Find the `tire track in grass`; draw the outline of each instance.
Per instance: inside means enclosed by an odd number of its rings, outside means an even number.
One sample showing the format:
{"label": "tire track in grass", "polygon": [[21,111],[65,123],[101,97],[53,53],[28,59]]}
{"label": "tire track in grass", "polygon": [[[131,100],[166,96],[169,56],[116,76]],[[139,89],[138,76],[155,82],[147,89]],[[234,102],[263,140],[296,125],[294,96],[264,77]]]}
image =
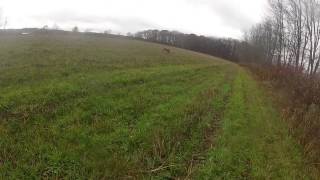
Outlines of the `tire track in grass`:
{"label": "tire track in grass", "polygon": [[[195,84],[191,83],[188,83],[188,87],[183,88],[182,93],[177,92],[173,98],[169,101],[165,103],[160,103],[160,105],[153,108],[140,120],[138,125],[136,125],[134,129],[140,133],[133,136],[133,142],[145,142],[142,144],[149,145],[153,143],[146,143],[150,141],[140,140],[151,135],[154,128],[157,127],[164,130],[170,132],[169,130],[181,126],[173,123],[180,117],[175,117],[180,113],[176,111],[183,108],[188,101],[186,101],[190,95],[192,98],[200,90],[208,87],[208,81],[209,80],[207,75],[201,74],[200,79],[195,77],[191,78],[196,80]],[[148,146],[142,149],[137,147],[136,150],[144,150],[141,152],[137,151],[137,155],[131,157],[137,157],[144,156],[144,159],[150,159],[146,161],[153,161],[150,155],[146,154],[149,150]],[[159,166],[156,165],[147,165],[155,169]],[[138,165],[136,166],[142,168],[146,167],[146,165]],[[166,132],[164,137],[169,137],[169,134]],[[132,170],[134,171],[131,175],[135,173],[140,170]],[[171,142],[166,140],[166,146]],[[200,80],[205,77],[206,81]],[[192,92],[195,88],[196,92]],[[162,112],[167,112],[163,115]],[[177,83],[175,86],[179,86]],[[138,162],[142,162],[139,159]],[[139,171],[145,171],[143,169]],[[154,137],[160,137],[160,133],[159,136]],[[175,112],[172,114],[171,112]],[[171,119],[171,121],[167,120]],[[172,156],[173,154],[169,155]],[[156,156],[152,157],[155,158]]]}
{"label": "tire track in grass", "polygon": [[219,124],[223,116],[224,112],[226,108],[226,104],[229,98],[230,94],[230,85],[228,84],[232,82],[233,81],[226,81],[229,82],[229,83],[226,83],[220,84],[219,88],[220,87],[224,87],[214,92],[216,92],[213,99],[213,103],[210,107],[210,115],[207,122],[204,122],[208,124],[207,125],[204,129],[205,133],[203,137],[199,138],[204,140],[203,141],[200,146],[192,155],[191,159],[188,164],[186,171],[186,174],[180,179],[190,179],[193,175],[193,174],[196,170],[196,169],[200,167],[202,163],[204,163],[206,158],[206,154],[210,149],[214,148],[215,139],[218,134],[219,130]]}
{"label": "tire track in grass", "polygon": [[304,170],[304,163],[303,158],[298,146],[290,136],[288,132],[288,128],[284,122],[282,122],[277,111],[273,107],[270,101],[259,88],[251,77],[241,69],[239,69],[239,75],[233,86],[232,95],[228,104],[227,109],[222,122],[222,132],[217,141],[217,146],[210,151],[206,158],[206,163],[198,170],[194,176],[197,179],[309,179],[308,175]]}
{"label": "tire track in grass", "polygon": [[[217,71],[216,67],[211,67],[201,66],[204,68],[198,68],[200,67],[186,69],[182,71],[175,72],[173,73],[169,71],[164,77],[162,74],[162,79],[159,79],[159,74],[157,73],[151,76],[149,80],[144,81],[145,87],[147,91],[149,86],[156,86],[157,88],[166,83],[167,86],[179,86],[184,85],[176,90],[178,91],[171,92],[171,96],[175,95],[172,100],[179,97],[180,98],[186,97],[188,94],[194,96],[192,95],[196,94],[199,90],[207,87],[208,82],[212,82],[208,75],[213,71],[215,72],[215,76],[218,76],[217,73],[220,74],[223,72]],[[61,140],[66,138],[66,134],[63,133],[64,130],[68,130],[64,123],[58,123],[55,120],[61,119],[59,122],[62,122],[61,115],[54,117],[57,119],[43,124],[43,128],[48,128],[47,130],[43,129],[38,129],[36,133],[38,137],[33,140],[41,142],[41,137],[44,138],[44,136],[49,137],[48,132],[52,136],[48,142],[43,143],[48,145],[47,150],[51,149],[52,145],[57,146],[57,144],[66,145],[62,141],[58,141],[60,136]],[[108,91],[104,91],[105,95],[111,94],[117,91],[119,85],[123,86],[131,91],[133,91],[141,89],[141,84],[137,80],[141,76],[136,76],[132,79],[128,83],[115,85],[112,89],[108,89]],[[55,147],[54,153],[48,153],[45,158],[51,158],[51,156],[61,156],[62,151],[59,151],[58,147]],[[65,108],[70,109],[75,102],[80,100],[77,98],[74,100],[72,100],[66,104],[58,108]],[[73,155],[72,153],[69,160],[63,161],[62,162],[67,164],[60,164],[65,167],[67,171],[69,161],[72,160]],[[24,147],[21,143],[21,149],[29,149],[30,151],[37,152],[36,146],[34,146],[30,149],[31,148]],[[31,125],[30,127],[24,130],[26,132],[19,134],[25,136],[32,131]],[[93,88],[98,87],[102,85],[106,81],[100,80]],[[57,170],[48,168],[44,173],[46,174]],[[86,133],[78,131],[78,139]],[[93,137],[90,141],[91,144],[95,142],[92,140],[98,140],[97,137]],[[181,84],[177,84],[177,79],[182,78]],[[56,172],[69,174],[61,169]],[[27,158],[32,158],[30,157],[24,156],[25,160],[27,160],[25,163],[29,163],[28,162]],[[49,163],[58,163],[53,166],[57,166],[60,162],[56,162],[54,161]],[[97,94],[95,91],[90,91],[90,94]],[[42,161],[40,158],[34,161],[35,164],[38,161]],[[158,108],[157,107],[148,106],[148,108]],[[166,104],[162,102],[157,102],[162,105]],[[77,90],[77,86],[72,88],[78,91]],[[98,89],[98,94],[102,93]],[[85,103],[85,97],[82,97]],[[26,142],[29,142],[28,139],[25,139]],[[52,166],[48,164],[47,168]],[[154,81],[158,78],[158,82]],[[140,75],[145,77],[145,74]],[[79,152],[82,150],[78,148]],[[75,166],[79,168],[82,166]],[[77,150],[76,146],[73,147]],[[128,96],[123,96],[124,98]],[[89,94],[87,91],[86,94]],[[68,114],[66,110],[65,112]],[[89,96],[86,97],[90,98]],[[56,135],[61,134],[58,136]],[[11,97],[14,98],[14,96]]]}
{"label": "tire track in grass", "polygon": [[[168,145],[172,143],[173,150],[171,150],[167,159],[160,161],[160,163],[152,165],[152,169],[145,172],[152,172],[148,177],[156,177],[161,178],[172,177],[170,178],[177,177],[186,176],[190,160],[195,153],[202,150],[202,146],[209,145],[209,144],[205,136],[210,135],[207,130],[211,128],[213,117],[212,106],[220,103],[215,98],[216,93],[215,88],[219,91],[223,84],[229,81],[225,74],[232,74],[232,67],[230,72],[224,72],[223,77],[216,82],[209,81],[199,87],[197,92],[194,95],[190,94],[186,96],[193,97],[192,101],[185,105],[183,105],[183,113],[185,117],[177,124],[169,121],[169,126],[163,129],[177,129],[171,132],[163,133],[161,134],[167,134],[167,139],[160,140],[166,143],[164,144]],[[156,148],[159,149],[170,149],[170,145],[169,147]],[[163,137],[163,135],[157,135],[154,137]],[[176,103],[180,106],[185,103]],[[165,112],[171,112],[171,110],[165,110]],[[149,127],[158,127],[149,125]],[[181,154],[178,156],[174,155],[176,154]],[[213,70],[211,73],[215,73]],[[178,136],[178,139],[174,138]],[[209,74],[205,76],[210,76]]]}

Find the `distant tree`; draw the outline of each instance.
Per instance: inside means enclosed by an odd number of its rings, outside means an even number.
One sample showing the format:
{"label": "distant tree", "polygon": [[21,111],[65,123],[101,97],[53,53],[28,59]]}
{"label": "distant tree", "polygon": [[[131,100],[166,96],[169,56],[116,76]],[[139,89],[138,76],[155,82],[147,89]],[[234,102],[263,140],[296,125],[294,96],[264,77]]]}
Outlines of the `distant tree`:
{"label": "distant tree", "polygon": [[73,26],[72,32],[76,33],[79,32],[79,29],[76,25],[74,28]]}
{"label": "distant tree", "polygon": [[48,30],[49,28],[49,26],[47,25],[45,25],[41,28],[44,30]]}
{"label": "distant tree", "polygon": [[55,23],[54,24],[52,27],[53,30],[59,30],[59,26]]}
{"label": "distant tree", "polygon": [[128,37],[133,37],[133,34],[129,32],[126,34]]}
{"label": "distant tree", "polygon": [[93,31],[91,28],[87,28],[87,30],[86,28],[84,32],[86,33],[89,33]]}
{"label": "distant tree", "polygon": [[0,28],[5,29],[6,29],[6,27],[8,23],[7,17],[3,19],[3,15],[2,12],[3,12],[1,8],[0,9]]}
{"label": "distant tree", "polygon": [[7,17],[6,17],[3,24],[3,29],[6,29],[8,22],[8,21]]}
{"label": "distant tree", "polygon": [[2,9],[0,7],[0,28],[2,28]]}
{"label": "distant tree", "polygon": [[133,36],[136,38],[154,42],[170,45],[191,50],[200,52],[216,56],[234,61],[238,61],[239,54],[239,50],[241,42],[237,40],[231,39],[220,39],[207,37],[203,36],[199,36],[194,34],[184,34],[176,31],[160,30],[162,31],[156,30],[148,30],[144,31],[138,32]]}
{"label": "distant tree", "polygon": [[111,34],[112,32],[112,30],[110,29],[106,30],[105,29],[104,34]]}

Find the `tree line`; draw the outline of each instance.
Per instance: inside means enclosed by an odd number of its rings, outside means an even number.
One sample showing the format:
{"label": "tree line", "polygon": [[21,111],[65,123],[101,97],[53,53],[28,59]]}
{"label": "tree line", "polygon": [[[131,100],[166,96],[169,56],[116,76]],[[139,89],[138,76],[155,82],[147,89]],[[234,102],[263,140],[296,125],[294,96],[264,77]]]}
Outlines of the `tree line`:
{"label": "tree line", "polygon": [[252,27],[249,31],[245,32],[244,40],[238,40],[227,38],[218,38],[201,36],[193,34],[187,34],[176,31],[160,30],[147,30],[138,32],[133,35],[136,38],[148,41],[160,43],[204,53],[237,62],[250,62],[267,65],[273,65],[285,68],[290,67],[296,71],[303,72],[312,77],[316,75],[320,68],[320,0],[269,0],[269,13],[263,22]]}
{"label": "tree line", "polygon": [[6,29],[7,23],[8,23],[7,18],[3,18],[2,10],[0,7],[0,29]]}
{"label": "tree line", "polygon": [[271,64],[280,67],[293,67],[297,71],[303,71],[312,77],[319,71],[320,59],[320,4],[319,0],[269,0],[270,12],[269,14],[263,22],[255,26],[245,34],[245,39],[247,43],[246,56],[247,58],[263,64]]}
{"label": "tree line", "polygon": [[201,36],[193,34],[185,34],[177,31],[159,30],[144,30],[146,31],[141,31],[134,34],[134,37],[140,39],[153,42],[160,43],[168,45],[186,49],[195,51],[227,59],[235,62],[239,61],[239,50],[242,43],[239,40],[223,38],[217,38]]}
{"label": "tree line", "polygon": [[279,97],[285,97],[285,102],[281,103],[282,113],[282,117],[285,118],[290,125],[290,130],[295,137],[297,137],[299,143],[304,147],[303,150],[309,164],[316,167],[317,172],[320,172],[320,112],[320,78],[319,74],[320,58],[320,0],[269,0],[269,5],[270,9],[269,14],[262,23],[256,25],[245,34],[245,39],[246,45],[242,51],[243,59],[258,65],[251,68],[263,81],[271,82],[275,91],[279,93]]}

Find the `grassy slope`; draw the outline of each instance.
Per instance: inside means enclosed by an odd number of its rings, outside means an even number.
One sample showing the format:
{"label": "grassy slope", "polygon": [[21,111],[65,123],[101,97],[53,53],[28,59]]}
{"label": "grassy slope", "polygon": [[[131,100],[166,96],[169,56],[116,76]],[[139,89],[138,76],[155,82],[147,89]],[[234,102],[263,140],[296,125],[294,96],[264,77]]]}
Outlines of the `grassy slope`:
{"label": "grassy slope", "polygon": [[24,177],[79,178],[90,178],[151,177],[155,178],[174,177],[225,178],[246,177],[259,178],[296,177],[305,175],[298,168],[303,164],[297,147],[288,135],[285,125],[280,121],[276,112],[250,77],[237,66],[211,57],[178,49],[167,55],[161,52],[162,45],[102,37],[70,35],[49,36],[39,35],[35,37],[0,36],[0,137],[0,173],[2,177],[20,178]]}

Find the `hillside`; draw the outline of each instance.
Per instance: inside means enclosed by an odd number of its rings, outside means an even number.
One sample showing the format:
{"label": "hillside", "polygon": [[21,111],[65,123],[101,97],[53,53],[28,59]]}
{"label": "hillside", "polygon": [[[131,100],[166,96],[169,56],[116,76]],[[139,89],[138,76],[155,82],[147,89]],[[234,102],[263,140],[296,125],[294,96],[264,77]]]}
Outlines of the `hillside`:
{"label": "hillside", "polygon": [[34,34],[24,35],[10,34],[0,35],[0,175],[2,179],[47,178],[58,179],[62,178],[71,179],[76,177],[80,179],[142,179],[188,178],[199,179],[301,179],[309,178],[300,148],[290,136],[286,124],[282,122],[279,113],[265,92],[247,71],[236,65],[223,60],[189,51],[170,47],[171,53],[164,53],[162,45],[124,39],[93,35],[69,34]]}

